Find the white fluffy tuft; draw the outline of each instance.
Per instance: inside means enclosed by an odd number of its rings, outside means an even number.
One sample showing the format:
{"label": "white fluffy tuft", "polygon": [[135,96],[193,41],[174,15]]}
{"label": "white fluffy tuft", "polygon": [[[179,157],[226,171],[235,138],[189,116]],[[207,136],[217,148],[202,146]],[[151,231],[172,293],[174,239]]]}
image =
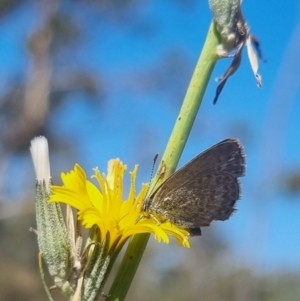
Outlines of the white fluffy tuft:
{"label": "white fluffy tuft", "polygon": [[49,155],[48,142],[46,138],[42,136],[38,136],[40,137],[36,137],[31,141],[31,145],[30,149],[33,162],[36,174],[37,181],[40,182],[44,180],[47,186],[51,179],[50,170]]}

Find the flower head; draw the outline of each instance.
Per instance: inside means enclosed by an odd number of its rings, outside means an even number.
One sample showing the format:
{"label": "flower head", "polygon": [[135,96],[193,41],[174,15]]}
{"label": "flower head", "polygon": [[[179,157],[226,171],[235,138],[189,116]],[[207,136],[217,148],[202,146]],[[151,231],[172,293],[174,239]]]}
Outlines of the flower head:
{"label": "flower head", "polygon": [[141,208],[147,192],[148,184],[143,184],[140,192],[136,196],[135,179],[136,181],[137,165],[131,173],[131,179],[130,190],[127,199],[123,199],[123,177],[127,167],[118,159],[113,159],[108,162],[108,175],[101,174],[98,168],[94,169],[95,174],[92,176],[98,183],[99,188],[93,183],[87,179],[84,171],[79,165],[75,165],[74,169],[68,173],[62,173],[63,186],[51,186],[52,192],[50,201],[57,202],[62,202],[70,205],[78,210],[78,218],[86,228],[90,228],[95,225],[99,226],[102,242],[109,234],[111,246],[115,243],[121,244],[133,235],[143,233],[152,233],[158,241],[169,243],[169,239],[168,235],[172,235],[178,242],[182,246],[189,247],[188,232],[169,222],[159,223],[155,220],[151,218],[141,218]]}

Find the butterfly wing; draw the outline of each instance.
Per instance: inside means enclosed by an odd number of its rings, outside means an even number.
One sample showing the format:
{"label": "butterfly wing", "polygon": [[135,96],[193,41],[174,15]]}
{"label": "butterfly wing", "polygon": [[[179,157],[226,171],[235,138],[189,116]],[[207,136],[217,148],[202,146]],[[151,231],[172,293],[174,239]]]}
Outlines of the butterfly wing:
{"label": "butterfly wing", "polygon": [[226,139],[207,150],[196,157],[176,172],[161,185],[155,193],[153,198],[148,201],[148,211],[154,214],[162,215],[174,223],[188,229],[197,228],[204,226],[208,226],[212,220],[227,220],[234,210],[234,205],[240,194],[240,186],[237,178],[241,176],[245,173],[245,158],[242,146],[238,140],[232,139]]}

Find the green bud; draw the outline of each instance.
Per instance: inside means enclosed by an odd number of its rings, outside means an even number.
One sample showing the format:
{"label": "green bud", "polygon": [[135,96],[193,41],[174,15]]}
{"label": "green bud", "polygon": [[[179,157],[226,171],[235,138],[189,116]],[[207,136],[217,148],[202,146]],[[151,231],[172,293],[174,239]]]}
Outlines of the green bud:
{"label": "green bud", "polygon": [[[215,27],[220,36],[220,45],[216,48],[216,53],[220,58],[227,57],[233,57],[233,60],[231,64],[224,74],[218,79],[219,83],[213,103],[215,104],[226,83],[228,78],[234,74],[239,68],[242,56],[242,51],[245,44],[247,48],[249,61],[255,77],[258,88],[262,87],[262,79],[258,71],[258,59],[263,60],[260,49],[258,40],[250,34],[250,29],[244,19],[241,9],[241,0],[209,0],[209,4],[213,14]],[[231,52],[235,52],[232,55]]]}
{"label": "green bud", "polygon": [[238,27],[238,22],[241,18],[240,7],[240,0],[209,0],[209,4],[213,14],[215,24],[217,30],[220,35],[222,48],[219,49],[220,56],[226,56],[232,50],[237,47],[241,39]]}
{"label": "green bud", "polygon": [[69,296],[71,301],[93,301],[98,300],[101,296],[108,297],[102,291],[104,285],[108,277],[116,258],[124,244],[126,240],[120,243],[118,239],[111,245],[109,233],[104,239],[100,236],[100,232],[98,226],[94,225],[89,232],[89,236],[82,253],[82,238],[80,229],[81,225],[78,221],[75,228],[73,215],[71,207],[67,206],[67,214],[65,223],[59,203],[49,201],[51,194],[51,182],[47,140],[43,137],[38,137],[33,140],[31,144],[31,152],[37,177],[36,196],[36,215],[38,244],[40,252],[40,270],[43,283],[48,296],[49,300],[53,301],[52,297],[45,281],[41,257],[46,264],[49,272],[52,277],[56,287],[60,289],[64,295]]}
{"label": "green bud", "polygon": [[[42,137],[36,137],[31,144],[31,151],[37,177],[36,194],[36,214],[37,230],[38,246],[44,260],[48,268],[49,273],[52,277],[56,287],[60,289],[65,295],[70,296],[74,295],[74,289],[69,280],[71,276],[73,268],[73,263],[71,242],[62,214],[59,204],[55,203],[49,203],[48,201],[51,193],[50,188],[51,181],[50,176],[50,171],[48,153],[48,146],[46,138]],[[43,278],[43,274],[41,270],[42,276]]]}

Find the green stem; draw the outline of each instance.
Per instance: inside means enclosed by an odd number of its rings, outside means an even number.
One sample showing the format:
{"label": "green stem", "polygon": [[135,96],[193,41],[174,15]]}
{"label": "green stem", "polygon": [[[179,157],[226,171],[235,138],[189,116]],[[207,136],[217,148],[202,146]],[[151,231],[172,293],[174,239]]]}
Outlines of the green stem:
{"label": "green stem", "polygon": [[[156,188],[174,172],[184,148],[198,111],[200,105],[217,59],[215,50],[219,42],[218,35],[212,23],[209,29],[208,34],[199,59],[192,77],[178,117],[175,124],[160,164],[158,171],[162,165],[167,167],[163,174],[156,174],[152,182]],[[132,237],[127,249],[120,267],[111,288],[107,301],[122,301],[125,297],[138,267],[149,238],[150,234],[140,234]]]}
{"label": "green stem", "polygon": [[50,291],[46,282],[44,272],[42,258],[43,255],[42,252],[39,252],[38,256],[39,268],[42,281],[42,283],[44,287],[46,293],[49,301],[54,301],[54,299],[53,299]]}

